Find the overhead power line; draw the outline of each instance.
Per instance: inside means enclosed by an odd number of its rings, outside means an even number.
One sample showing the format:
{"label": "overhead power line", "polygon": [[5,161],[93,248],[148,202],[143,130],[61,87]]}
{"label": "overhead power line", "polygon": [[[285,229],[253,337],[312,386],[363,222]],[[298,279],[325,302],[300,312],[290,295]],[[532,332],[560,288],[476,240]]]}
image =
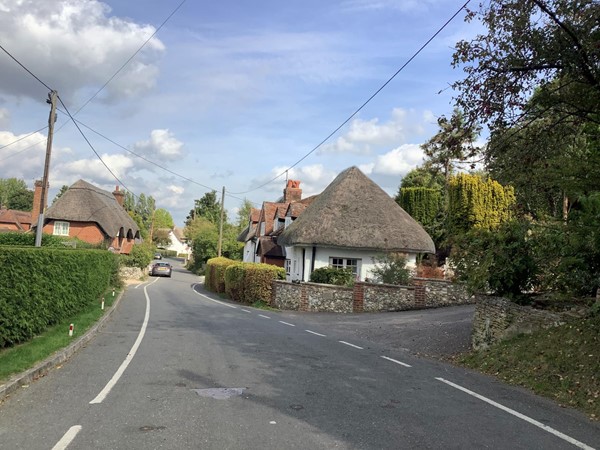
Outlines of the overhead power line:
{"label": "overhead power line", "polygon": [[1,45],[0,44],[0,49],[2,50],[12,59],[20,66],[26,71],[40,83],[44,86],[50,91],[54,90],[51,88],[38,77],[23,64],[18,60],[7,50]]}
{"label": "overhead power line", "polygon": [[179,4],[166,18],[146,40],[118,69],[79,109],[73,114],[76,115],[96,97],[117,75],[119,73],[124,69],[147,44],[162,28],[178,10],[182,7],[186,0],[182,0]]}
{"label": "overhead power line", "polygon": [[438,36],[470,2],[472,0],[468,0],[429,38],[429,39],[379,88],[343,122],[318,144],[298,160],[292,165],[282,172],[268,181],[258,186],[243,192],[234,192],[233,194],[241,195],[249,193],[259,189],[269,184],[285,174],[313,153],[325,143],[362,110],[374,98],[410,63],[428,46],[430,42]]}

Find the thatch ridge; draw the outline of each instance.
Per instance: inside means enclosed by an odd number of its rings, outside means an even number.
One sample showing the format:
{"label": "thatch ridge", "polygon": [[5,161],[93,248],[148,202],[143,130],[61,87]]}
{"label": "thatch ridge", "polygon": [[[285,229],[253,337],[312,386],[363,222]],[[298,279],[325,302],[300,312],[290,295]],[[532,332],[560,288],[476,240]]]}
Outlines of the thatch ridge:
{"label": "thatch ridge", "polygon": [[115,238],[121,228],[125,229],[124,237],[134,238],[139,236],[139,229],[137,225],[121,205],[117,201],[112,193],[101,189],[83,180],[79,180],[72,185],[53,205],[49,207],[45,215],[45,220],[60,220],[78,222],[96,222],[108,237]]}
{"label": "thatch ridge", "polygon": [[340,173],[334,180],[278,238],[278,243],[285,246],[300,245],[359,249],[386,252],[392,251],[418,253],[435,253],[435,247],[431,238],[419,223],[407,213],[383,190],[356,167],[352,167]]}

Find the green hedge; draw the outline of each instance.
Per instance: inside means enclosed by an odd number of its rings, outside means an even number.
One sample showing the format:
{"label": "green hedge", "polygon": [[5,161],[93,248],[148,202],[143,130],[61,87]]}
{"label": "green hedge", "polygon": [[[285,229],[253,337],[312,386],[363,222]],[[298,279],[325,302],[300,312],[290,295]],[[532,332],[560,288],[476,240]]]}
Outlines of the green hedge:
{"label": "green hedge", "polygon": [[[57,236],[46,234],[42,234],[42,239],[41,243],[42,247],[61,248],[85,248],[89,249],[94,248],[102,248],[104,244],[91,244],[76,238]],[[35,243],[35,233],[31,232],[26,233],[13,231],[13,232],[0,233],[0,246],[34,247]]]}
{"label": "green hedge", "polygon": [[208,260],[206,265],[205,282],[205,287],[212,292],[221,293],[225,293],[225,269],[229,266],[237,263],[237,262],[224,257],[216,257]]}
{"label": "green hedge", "polygon": [[286,277],[285,269],[273,265],[258,263],[249,263],[245,267],[243,297],[245,303],[251,304],[257,301],[262,301],[268,304],[271,304],[272,282],[274,279],[284,280]]}
{"label": "green hedge", "polygon": [[101,250],[79,250],[51,248],[30,248],[0,247],[0,335],[0,348],[11,346],[30,339],[52,325],[79,311],[91,302],[97,301],[114,280],[118,279],[118,260],[115,254]]}
{"label": "green hedge", "polygon": [[326,266],[326,267],[317,268],[310,274],[310,282],[344,286],[349,286],[353,285],[355,278],[351,268],[338,268]]}
{"label": "green hedge", "polygon": [[245,279],[246,267],[253,263],[243,263],[239,262],[226,267],[225,273],[225,291],[232,300],[243,302],[244,300]]}

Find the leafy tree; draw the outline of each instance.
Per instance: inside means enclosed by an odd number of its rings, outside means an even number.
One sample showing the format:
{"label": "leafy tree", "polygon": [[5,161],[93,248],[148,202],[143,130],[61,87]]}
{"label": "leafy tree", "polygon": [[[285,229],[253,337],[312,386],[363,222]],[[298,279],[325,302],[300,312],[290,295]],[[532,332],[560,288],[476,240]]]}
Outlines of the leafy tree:
{"label": "leafy tree", "polygon": [[28,190],[26,183],[22,179],[12,178],[5,178],[7,179],[0,178],[0,208],[27,211],[31,211],[33,204],[33,191]]}
{"label": "leafy tree", "polygon": [[437,134],[421,146],[426,156],[426,168],[435,173],[442,173],[445,180],[445,187],[447,188],[448,180],[453,171],[456,164],[463,162],[477,154],[478,150],[474,145],[474,142],[479,133],[480,129],[477,125],[465,121],[463,114],[459,110],[455,110],[449,119],[442,115],[438,120],[439,130]]}
{"label": "leafy tree", "polygon": [[[219,225],[221,218],[221,206],[217,199],[216,191],[207,192],[200,200],[194,200],[194,208],[191,210],[186,219],[186,224],[198,217],[203,217],[212,223]],[[224,218],[224,222],[228,221],[225,213]]]}
{"label": "leafy tree", "polygon": [[476,120],[487,124],[493,129],[504,129],[514,125],[525,115],[531,113],[528,103],[531,93],[535,90],[545,110],[555,110],[557,123],[579,119],[598,123],[598,106],[600,102],[600,53],[597,46],[600,39],[598,20],[600,13],[600,4],[595,0],[492,0],[481,3],[478,11],[469,11],[466,21],[477,20],[487,29],[487,33],[479,35],[471,41],[462,40],[456,44],[456,50],[453,56],[453,67],[463,67],[466,77],[452,86],[460,92],[456,104],[464,111],[472,122]]}
{"label": "leafy tree", "polygon": [[54,198],[52,202],[53,205],[69,188],[69,186],[65,185],[64,184]]}
{"label": "leafy tree", "polygon": [[491,230],[495,229],[501,224],[512,218],[515,197],[513,187],[505,187],[491,179],[483,180],[479,175],[459,174],[450,178],[448,193],[448,219],[447,223],[448,231],[454,235],[468,231],[474,228],[479,228]]}
{"label": "leafy tree", "polygon": [[253,207],[253,203],[248,199],[244,199],[242,205],[238,211],[237,220],[237,226],[240,231],[244,229],[247,226],[250,214]]}
{"label": "leafy tree", "polygon": [[[402,179],[398,194],[399,196],[401,188],[407,188],[420,187],[424,188],[437,189],[441,190],[444,186],[445,182],[444,177],[439,172],[435,172],[424,166],[420,166],[408,172]],[[398,202],[398,195],[396,198]]]}

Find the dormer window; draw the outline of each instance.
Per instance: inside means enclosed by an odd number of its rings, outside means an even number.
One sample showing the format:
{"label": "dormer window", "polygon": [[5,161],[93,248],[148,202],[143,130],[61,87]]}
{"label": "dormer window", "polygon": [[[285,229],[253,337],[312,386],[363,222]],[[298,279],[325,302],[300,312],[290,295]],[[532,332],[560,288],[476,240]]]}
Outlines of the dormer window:
{"label": "dormer window", "polygon": [[55,221],[54,223],[54,227],[53,234],[59,236],[69,236],[69,222],[61,221]]}

